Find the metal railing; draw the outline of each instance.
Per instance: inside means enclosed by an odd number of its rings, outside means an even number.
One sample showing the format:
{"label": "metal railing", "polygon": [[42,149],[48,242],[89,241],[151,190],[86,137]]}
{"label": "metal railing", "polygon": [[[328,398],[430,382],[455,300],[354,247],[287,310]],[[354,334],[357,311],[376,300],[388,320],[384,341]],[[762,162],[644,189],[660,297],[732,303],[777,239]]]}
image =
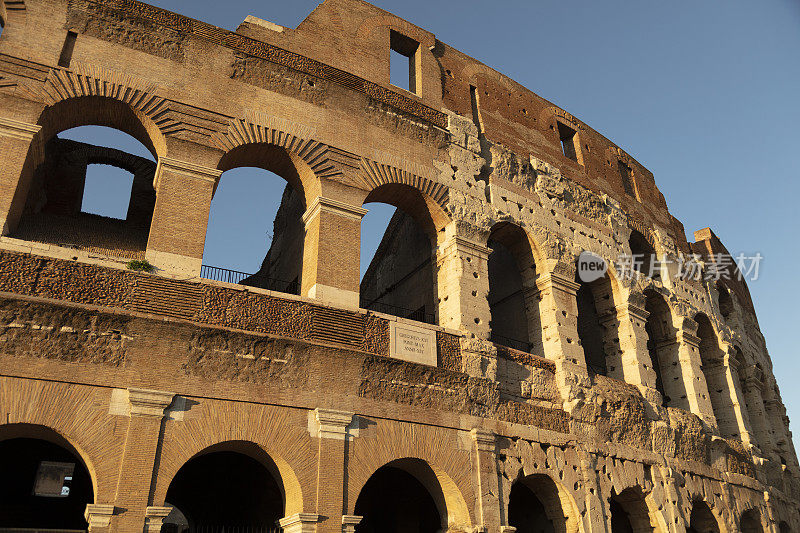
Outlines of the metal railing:
{"label": "metal railing", "polygon": [[435,324],[435,316],[430,313],[425,313],[424,308],[413,310],[380,302],[373,302],[364,307],[365,309],[409,319],[430,324]]}
{"label": "metal railing", "polygon": [[490,332],[490,338],[491,342],[516,350],[530,353],[533,344],[528,341],[524,341],[503,336],[493,332]]}
{"label": "metal railing", "polygon": [[297,280],[287,281],[261,275],[226,268],[207,265],[202,265],[201,270],[200,277],[206,279],[228,283],[239,284],[256,287],[292,294],[299,294],[299,284]]}

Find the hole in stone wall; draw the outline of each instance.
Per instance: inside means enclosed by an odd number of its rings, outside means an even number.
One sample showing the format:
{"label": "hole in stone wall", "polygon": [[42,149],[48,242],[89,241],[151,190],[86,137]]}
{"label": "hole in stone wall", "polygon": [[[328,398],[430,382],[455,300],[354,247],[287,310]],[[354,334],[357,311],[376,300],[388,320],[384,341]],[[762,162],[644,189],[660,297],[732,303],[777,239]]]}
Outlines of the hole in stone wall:
{"label": "hole in stone wall", "polygon": [[419,93],[419,89],[417,77],[419,43],[412,39],[393,30],[390,30],[390,82],[391,84],[413,93]]}

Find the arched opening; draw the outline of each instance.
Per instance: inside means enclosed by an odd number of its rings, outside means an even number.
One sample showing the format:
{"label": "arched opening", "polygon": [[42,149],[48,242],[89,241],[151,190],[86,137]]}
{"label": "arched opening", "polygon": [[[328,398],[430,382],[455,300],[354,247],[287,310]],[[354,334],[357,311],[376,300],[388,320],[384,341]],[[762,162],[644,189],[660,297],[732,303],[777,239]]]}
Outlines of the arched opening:
{"label": "arched opening", "polygon": [[492,341],[511,348],[527,352],[537,349],[541,351],[541,325],[538,319],[538,308],[535,301],[529,301],[529,290],[535,288],[536,268],[532,247],[525,231],[517,225],[504,222],[493,226],[487,243],[490,250],[488,260],[489,302],[491,317],[490,325]]}
{"label": "arched opening", "polygon": [[619,371],[621,350],[619,344],[618,323],[613,293],[613,287],[609,277],[606,273],[603,277],[588,283],[580,281],[580,286],[576,296],[577,302],[577,327],[579,339],[584,351],[587,368],[590,374],[608,375]]}
{"label": "arched opening", "polygon": [[45,428],[31,426],[30,428],[15,424],[16,428],[4,433],[5,440],[0,441],[0,479],[4,480],[0,486],[0,530],[16,531],[28,528],[39,531],[58,530],[85,530],[87,526],[84,516],[86,505],[94,501],[93,483],[88,469],[72,446],[58,434]]}
{"label": "arched opening", "polygon": [[156,194],[153,183],[156,167],[154,156],[143,143],[123,131],[105,126],[87,125],[63,130],[43,144],[42,158],[34,170],[18,225],[11,235],[16,238],[79,249],[127,259],[143,259],[154,209]]}
{"label": "arched opening", "polygon": [[715,516],[706,502],[702,500],[694,500],[692,507],[689,526],[686,533],[720,533],[720,528]]}
{"label": "arched opening", "polygon": [[656,389],[662,394],[662,404],[666,407],[678,407],[687,409],[688,407],[682,371],[679,359],[679,346],[677,338],[677,330],[674,326],[670,308],[663,296],[653,289],[649,289],[644,293],[646,298],[645,309],[648,313],[645,329],[648,336],[647,347],[656,377]]}
{"label": "arched opening", "polygon": [[611,528],[613,533],[652,533],[655,529],[655,524],[652,523],[649,511],[643,493],[639,487],[624,489],[620,494],[613,493],[610,499],[609,504],[611,523]]}
{"label": "arched opening", "polygon": [[441,208],[415,188],[407,185],[391,183],[382,185],[371,191],[364,202],[365,207],[379,211],[376,215],[367,214],[362,221],[362,241],[375,243],[383,227],[383,223],[391,210],[378,204],[386,204],[395,208],[375,250],[364,249],[362,257],[362,277],[360,287],[360,307],[367,309],[428,323],[436,323],[438,302],[436,292],[435,247],[437,243],[438,230],[444,226],[445,216]]}
{"label": "arched opening", "polygon": [[574,505],[550,477],[542,474],[535,474],[517,479],[512,486],[509,497],[508,512],[508,525],[516,528],[517,533],[572,533],[578,528],[573,519],[572,506]]}
{"label": "arched opening", "polygon": [[702,313],[698,313],[694,318],[698,325],[697,335],[700,340],[699,350],[703,374],[704,374],[712,407],[722,437],[740,437],[739,426],[734,407],[735,392],[728,380],[728,370],[724,362],[724,354],[720,348],[716,334],[708,317]]}
{"label": "arched opening", "polygon": [[631,250],[632,260],[632,267],[637,271],[645,275],[654,279],[660,278],[656,253],[654,246],[650,243],[644,235],[633,228],[629,240],[629,245]]}
{"label": "arched opening", "polygon": [[277,521],[284,516],[284,489],[276,464],[266,453],[254,444],[245,442],[228,442],[207,449],[186,462],[171,481],[165,499],[165,505],[174,506],[173,511],[165,521],[162,531],[173,533],[183,533],[188,526],[188,531],[215,532],[243,530],[264,533],[273,531],[277,526]]}
{"label": "arched opening", "polygon": [[720,280],[715,283],[718,295],[718,303],[720,312],[725,319],[728,319],[733,311],[734,307],[733,301],[731,293],[725,285]]}
{"label": "arched opening", "polygon": [[763,533],[763,529],[759,513],[756,509],[749,509],[742,514],[740,521],[740,529],[742,533]]}
{"label": "arched opening", "polygon": [[206,236],[201,276],[207,279],[256,287],[292,294],[300,294],[305,234],[303,216],[306,210],[304,180],[311,179],[310,170],[283,148],[267,144],[246,144],[235,148],[224,155],[217,168],[223,171],[214,190]]}
{"label": "arched opening", "polygon": [[[437,500],[413,471],[419,469],[426,471],[431,469],[423,461],[413,460],[412,468],[406,468],[404,462],[394,462],[383,466],[374,472],[360,492],[355,505],[354,514],[363,518],[355,530],[360,533],[435,533],[447,526],[447,513],[437,505]],[[433,480],[434,473],[430,471],[426,477]]]}

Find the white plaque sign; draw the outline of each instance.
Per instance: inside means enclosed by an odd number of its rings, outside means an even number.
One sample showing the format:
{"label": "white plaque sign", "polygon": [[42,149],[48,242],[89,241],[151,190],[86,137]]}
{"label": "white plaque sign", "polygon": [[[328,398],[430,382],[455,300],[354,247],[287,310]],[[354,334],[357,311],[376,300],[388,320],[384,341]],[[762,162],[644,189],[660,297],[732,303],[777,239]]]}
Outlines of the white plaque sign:
{"label": "white plaque sign", "polygon": [[436,331],[393,321],[390,324],[390,357],[416,363],[437,366]]}

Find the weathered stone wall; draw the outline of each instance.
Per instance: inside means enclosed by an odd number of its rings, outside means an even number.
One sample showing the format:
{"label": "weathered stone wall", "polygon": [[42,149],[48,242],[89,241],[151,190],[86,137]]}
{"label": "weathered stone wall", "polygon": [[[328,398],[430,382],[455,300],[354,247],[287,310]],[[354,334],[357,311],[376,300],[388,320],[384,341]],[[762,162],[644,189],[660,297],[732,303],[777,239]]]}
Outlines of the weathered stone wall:
{"label": "weathered stone wall", "polygon": [[[212,446],[246,441],[272,459],[285,491],[286,531],[351,532],[356,499],[369,477],[384,464],[421,460],[432,473],[419,479],[437,499],[445,530],[511,532],[508,501],[515,482],[537,493],[558,531],[608,531],[614,504],[624,506],[637,531],[680,532],[694,526],[692,511],[707,505],[712,530],[741,531],[745,512],[755,513],[764,532],[800,531],[800,473],[776,378],[744,283],[718,284],[679,279],[671,271],[618,277],[612,267],[595,299],[594,335],[582,335],[585,306],[579,306],[574,262],[582,251],[592,251],[613,267],[630,249],[634,229],[666,261],[693,250],[706,259],[725,249],[708,229],[690,247],[648,170],[584,123],[491,69],[437,41],[433,34],[358,0],[326,0],[294,30],[247,21],[234,33],[132,0],[27,0],[3,3],[6,24],[0,44],[0,351],[0,439],[48,427],[72,445],[90,468],[96,503],[86,510],[92,531],[158,531],[169,484],[183,463]],[[136,249],[157,268],[152,275],[122,269],[114,235],[96,246],[40,239],[23,231],[27,205],[43,207],[39,169],[47,160],[48,143],[62,130],[90,124],[114,127],[139,139],[158,160],[150,183],[156,191],[145,244]],[[282,244],[281,272],[300,272],[300,296],[198,280],[211,200],[222,171],[252,165],[276,172],[295,189],[293,230]],[[417,259],[423,250],[430,253],[430,287],[414,279],[396,291],[431,302],[438,326],[359,309],[360,295],[390,284],[377,275]],[[427,241],[389,235],[363,288],[359,286],[359,225],[369,202],[389,202],[411,218]],[[509,241],[522,285],[522,301],[494,317],[490,304],[491,240],[511,228],[517,240]],[[415,93],[388,84],[391,31],[417,43]],[[494,322],[505,316],[527,326],[530,351],[503,346]],[[401,326],[417,331],[428,365],[408,361],[392,337]],[[589,354],[604,359],[606,376],[586,368]],[[573,131],[574,158],[560,150],[564,131]],[[652,354],[658,356],[661,380],[658,384]],[[74,207],[75,193],[60,199]]]}

